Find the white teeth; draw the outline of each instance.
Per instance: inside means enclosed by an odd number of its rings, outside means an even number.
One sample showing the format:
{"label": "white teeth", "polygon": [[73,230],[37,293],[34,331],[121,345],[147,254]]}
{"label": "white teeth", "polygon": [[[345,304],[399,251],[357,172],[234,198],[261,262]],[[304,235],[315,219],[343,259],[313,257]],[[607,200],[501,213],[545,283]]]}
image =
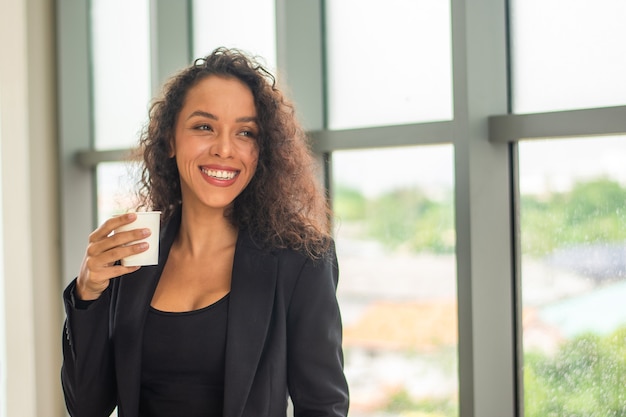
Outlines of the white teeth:
{"label": "white teeth", "polygon": [[202,172],[203,172],[207,175],[214,178],[222,180],[229,180],[234,178],[237,174],[236,172],[232,171],[205,169],[203,167]]}

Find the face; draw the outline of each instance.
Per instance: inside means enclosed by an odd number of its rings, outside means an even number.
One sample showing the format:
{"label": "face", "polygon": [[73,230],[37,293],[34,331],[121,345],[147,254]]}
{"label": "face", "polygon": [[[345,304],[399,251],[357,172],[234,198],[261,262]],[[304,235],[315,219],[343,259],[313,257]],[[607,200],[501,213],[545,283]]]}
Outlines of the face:
{"label": "face", "polygon": [[211,75],[201,81],[188,91],[184,104],[177,119],[172,153],[175,157],[180,176],[183,205],[188,207],[193,206],[199,209],[208,209],[225,210],[250,182],[255,172],[258,159],[257,137],[259,132],[256,110],[251,90],[243,83],[237,79]]}

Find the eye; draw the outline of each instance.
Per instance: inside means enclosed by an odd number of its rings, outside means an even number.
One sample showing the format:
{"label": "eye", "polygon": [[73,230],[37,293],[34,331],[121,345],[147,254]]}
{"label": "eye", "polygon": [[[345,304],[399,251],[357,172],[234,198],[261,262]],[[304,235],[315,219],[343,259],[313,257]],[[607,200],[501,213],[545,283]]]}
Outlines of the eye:
{"label": "eye", "polygon": [[211,131],[214,129],[208,124],[199,124],[194,127],[195,130],[207,131]]}
{"label": "eye", "polygon": [[240,131],[238,135],[243,137],[255,139],[257,136],[256,132],[251,130],[246,129],[244,130]]}

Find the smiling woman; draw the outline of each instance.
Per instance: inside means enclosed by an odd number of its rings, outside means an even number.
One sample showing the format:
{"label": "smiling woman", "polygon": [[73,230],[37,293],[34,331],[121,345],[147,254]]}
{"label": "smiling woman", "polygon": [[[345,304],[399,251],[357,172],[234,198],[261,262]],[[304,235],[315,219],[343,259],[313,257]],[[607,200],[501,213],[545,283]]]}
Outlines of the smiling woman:
{"label": "smiling woman", "polygon": [[111,236],[111,231],[134,220],[134,213],[108,219],[91,234],[79,276],[65,289],[64,300],[67,314],[62,377],[67,407],[73,417],[104,415],[117,406],[120,415],[134,417],[286,415],[288,395],[298,415],[347,416],[348,391],[343,371],[342,328],[336,293],[338,266],[329,228],[329,209],[316,176],[312,156],[291,105],[276,87],[272,76],[253,60],[237,50],[218,49],[173,77],[151,109],[149,124],[140,141],[144,166],[140,194],[142,207],[163,212],[159,264],[145,268],[120,266],[115,260],[146,249],[133,242],[145,232],[141,229]]}

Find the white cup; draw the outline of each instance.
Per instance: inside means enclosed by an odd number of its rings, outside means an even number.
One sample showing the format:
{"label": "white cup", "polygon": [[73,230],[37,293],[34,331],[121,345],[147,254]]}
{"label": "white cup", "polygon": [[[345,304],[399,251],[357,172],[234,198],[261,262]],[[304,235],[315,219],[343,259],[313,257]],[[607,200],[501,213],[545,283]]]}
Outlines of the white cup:
{"label": "white cup", "polygon": [[151,235],[146,238],[131,242],[128,245],[134,244],[140,242],[146,242],[150,245],[146,251],[136,254],[131,255],[120,260],[123,266],[145,266],[158,264],[159,246],[160,218],[161,211],[150,211],[148,212],[136,212],[137,217],[135,221],[115,229],[115,233],[137,229],[147,228],[151,230]]}

